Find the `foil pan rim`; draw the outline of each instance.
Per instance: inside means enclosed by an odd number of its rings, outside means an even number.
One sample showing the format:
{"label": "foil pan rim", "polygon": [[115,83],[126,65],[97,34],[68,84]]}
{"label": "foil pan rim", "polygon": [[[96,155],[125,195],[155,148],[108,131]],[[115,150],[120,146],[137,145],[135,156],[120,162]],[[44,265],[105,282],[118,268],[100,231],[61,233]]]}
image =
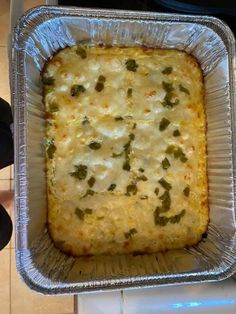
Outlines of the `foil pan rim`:
{"label": "foil pan rim", "polygon": [[[138,288],[150,286],[155,286],[177,284],[186,284],[205,281],[213,281],[226,279],[236,271],[236,260],[227,268],[215,273],[193,272],[186,277],[186,273],[178,274],[178,282],[175,276],[170,277],[166,280],[166,276],[171,275],[162,276],[159,274],[150,279],[151,275],[145,280],[144,276],[140,277],[131,277],[119,279],[109,279],[97,281],[97,288],[91,285],[86,282],[87,288],[83,286],[83,282],[68,283],[55,287],[50,288],[46,286],[42,287],[31,279],[23,260],[27,254],[25,247],[25,243],[21,243],[20,233],[23,231],[19,221],[20,217],[19,212],[24,205],[20,204],[19,199],[27,199],[27,196],[22,196],[18,186],[19,177],[23,178],[26,174],[25,169],[19,176],[18,168],[19,156],[17,156],[19,142],[15,140],[15,159],[16,163],[15,172],[15,189],[16,223],[16,237],[18,237],[16,244],[17,269],[25,283],[33,289],[44,294],[66,294],[86,292],[95,290],[122,289]],[[127,19],[152,21],[161,22],[165,21],[168,22],[190,23],[199,24],[197,20],[208,22],[221,28],[227,39],[232,45],[228,47],[231,51],[232,55],[229,59],[230,67],[235,70],[235,62],[234,58],[235,54],[235,41],[233,33],[223,21],[214,17],[209,16],[169,14],[146,12],[115,10],[107,10],[66,7],[58,7],[40,6],[26,12],[19,22],[15,29],[13,36],[17,42],[22,28],[26,27],[29,22],[30,24],[38,13],[43,14],[44,10],[56,18],[58,13],[63,16],[69,14],[64,17],[109,18],[114,18],[118,20]],[[235,131],[236,128],[234,123],[236,115],[235,101],[236,97],[234,93],[235,86],[235,79],[233,71],[228,74],[230,74],[230,82],[234,84],[231,89],[231,106],[230,106],[232,127]],[[236,163],[235,156],[236,138],[232,135],[232,142],[233,152],[232,156],[234,168],[233,169],[234,176],[233,181],[235,184],[235,170]],[[22,94],[15,111],[15,118],[17,118],[20,110],[25,100]],[[12,97],[14,104],[17,104],[17,96],[18,84],[15,80]],[[16,64],[19,57],[14,44],[13,47],[13,59]],[[19,125],[15,121],[15,135],[19,140],[18,129]],[[233,203],[235,208],[235,197],[236,187],[234,183]],[[13,73],[15,78],[19,73],[13,68]],[[95,280],[90,283],[96,284]],[[163,19],[155,20],[159,17]],[[17,49],[20,50],[20,44]],[[184,277],[183,281],[180,280]]]}
{"label": "foil pan rim", "polygon": [[[70,283],[55,287],[43,286],[31,280],[30,276],[29,276],[27,271],[19,265],[22,265],[21,260],[23,257],[16,254],[18,262],[16,266],[19,274],[24,283],[33,290],[41,294],[46,295],[61,295],[80,294],[96,292],[101,291],[99,292],[122,290],[138,289],[149,288],[153,288],[163,286],[169,286],[187,284],[187,285],[199,283],[204,282],[212,282],[221,281],[231,277],[236,270],[236,264],[224,271],[210,275],[203,271],[199,273],[192,273],[182,281],[175,281],[175,276],[167,277],[169,275],[162,276],[161,280],[159,274],[150,279],[150,276],[144,277],[145,276],[129,277],[120,279],[116,279],[96,280],[86,281],[86,288],[84,282],[79,283]],[[185,273],[181,276],[184,277]],[[165,281],[166,277],[168,280]]]}
{"label": "foil pan rim", "polygon": [[64,15],[67,14],[66,17],[70,16],[81,17],[107,18],[128,19],[140,20],[144,19],[149,20],[157,20],[159,17],[162,20],[169,22],[176,22],[183,23],[183,22],[199,24],[211,23],[220,29],[227,35],[228,39],[235,42],[235,37],[231,29],[227,23],[221,19],[214,16],[208,15],[203,16],[201,15],[188,14],[168,13],[163,13],[148,11],[122,10],[109,9],[89,8],[82,8],[71,6],[54,6],[40,5],[26,11],[18,20],[14,29],[13,34],[13,39],[14,41],[14,36],[21,27],[23,26],[22,23],[29,23],[31,15],[34,20],[34,15],[43,11],[49,12],[57,18],[56,14]]}

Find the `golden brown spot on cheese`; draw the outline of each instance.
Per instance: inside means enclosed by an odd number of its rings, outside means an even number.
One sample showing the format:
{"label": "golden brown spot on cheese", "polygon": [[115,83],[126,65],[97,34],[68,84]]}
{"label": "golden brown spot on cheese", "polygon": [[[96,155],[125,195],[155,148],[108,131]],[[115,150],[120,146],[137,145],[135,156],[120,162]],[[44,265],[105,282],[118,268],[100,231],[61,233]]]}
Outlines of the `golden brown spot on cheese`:
{"label": "golden brown spot on cheese", "polygon": [[131,242],[125,241],[123,244],[124,249],[125,248],[129,247],[130,243]]}
{"label": "golden brown spot on cheese", "polygon": [[156,95],[156,91],[155,90],[151,90],[153,91],[150,91],[144,95],[151,97],[151,96],[155,96]]}
{"label": "golden brown spot on cheese", "polygon": [[47,120],[53,119],[53,114],[49,112],[45,112],[45,119],[49,119]]}
{"label": "golden brown spot on cheese", "polygon": [[62,192],[65,192],[66,190],[66,189],[63,185],[61,188]]}

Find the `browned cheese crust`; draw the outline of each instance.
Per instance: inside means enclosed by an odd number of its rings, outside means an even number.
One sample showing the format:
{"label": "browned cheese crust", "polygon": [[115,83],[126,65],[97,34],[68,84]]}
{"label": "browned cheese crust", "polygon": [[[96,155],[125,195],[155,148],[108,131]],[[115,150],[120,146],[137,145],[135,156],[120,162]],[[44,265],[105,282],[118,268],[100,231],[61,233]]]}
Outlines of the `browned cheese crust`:
{"label": "browned cheese crust", "polygon": [[202,72],[196,60],[185,53],[175,50],[149,49],[145,48],[91,47],[76,46],[65,48],[57,53],[46,63],[42,75],[47,122],[47,143],[46,147],[47,163],[48,219],[50,233],[57,247],[69,254],[76,256],[95,254],[118,254],[140,252],[150,253],[170,249],[182,248],[193,245],[199,242],[208,225],[208,193],[206,163],[206,122],[204,108],[204,89]]}

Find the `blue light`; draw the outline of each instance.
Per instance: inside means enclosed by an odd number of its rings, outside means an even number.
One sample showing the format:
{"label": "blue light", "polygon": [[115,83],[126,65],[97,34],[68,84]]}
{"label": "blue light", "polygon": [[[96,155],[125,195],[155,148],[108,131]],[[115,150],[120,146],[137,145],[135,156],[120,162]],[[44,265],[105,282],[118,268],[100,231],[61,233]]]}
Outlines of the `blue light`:
{"label": "blue light", "polygon": [[197,301],[193,302],[179,303],[172,304],[172,308],[184,308],[201,307],[210,307],[219,306],[235,304],[235,301],[233,300],[207,300],[209,301],[195,302]]}

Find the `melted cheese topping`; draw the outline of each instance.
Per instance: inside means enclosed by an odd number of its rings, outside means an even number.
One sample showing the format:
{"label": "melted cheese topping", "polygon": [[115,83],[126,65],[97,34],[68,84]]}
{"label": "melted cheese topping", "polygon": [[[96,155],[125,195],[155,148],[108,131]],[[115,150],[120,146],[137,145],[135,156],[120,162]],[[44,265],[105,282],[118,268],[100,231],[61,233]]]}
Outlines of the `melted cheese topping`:
{"label": "melted cheese topping", "polygon": [[[155,252],[168,249],[179,248],[195,244],[200,240],[207,227],[208,217],[205,124],[203,82],[201,70],[195,59],[183,52],[172,50],[132,48],[80,47],[74,46],[62,50],[47,62],[43,72],[44,92],[44,99],[47,115],[47,174],[48,196],[48,220],[50,233],[57,246],[63,251],[76,256],[95,254],[109,254],[139,252]],[[172,186],[167,194],[170,201],[168,206],[161,197],[168,188],[159,182],[162,178]],[[164,124],[164,130],[160,130],[163,118],[169,121]],[[163,161],[167,157],[169,164],[163,167]],[[173,135],[177,129],[177,137]],[[98,88],[98,81],[102,89]]]}

